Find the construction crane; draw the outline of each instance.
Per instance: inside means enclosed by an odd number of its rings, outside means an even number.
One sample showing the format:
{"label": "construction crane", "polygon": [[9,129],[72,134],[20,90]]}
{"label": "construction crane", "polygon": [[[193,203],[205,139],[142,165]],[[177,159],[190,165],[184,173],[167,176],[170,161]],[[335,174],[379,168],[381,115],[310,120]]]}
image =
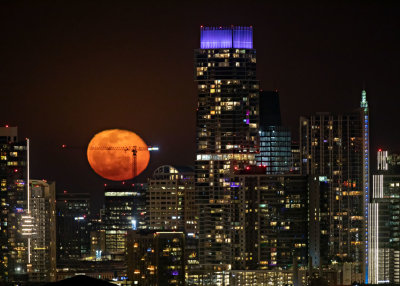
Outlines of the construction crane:
{"label": "construction crane", "polygon": [[[159,147],[153,146],[144,147],[130,146],[92,146],[87,148],[89,149],[87,150],[95,150],[116,151],[128,151],[132,152],[133,157],[132,172],[133,178],[135,178],[137,174],[137,152],[140,151],[159,151]],[[62,148],[72,148],[68,147],[65,143],[64,145],[63,143]],[[77,148],[78,147],[71,147],[73,148]]]}

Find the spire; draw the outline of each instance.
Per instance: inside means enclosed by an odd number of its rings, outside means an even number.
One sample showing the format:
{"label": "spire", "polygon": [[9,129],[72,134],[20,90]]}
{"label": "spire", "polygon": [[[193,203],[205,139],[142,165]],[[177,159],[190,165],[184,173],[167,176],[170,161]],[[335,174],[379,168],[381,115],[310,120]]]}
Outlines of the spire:
{"label": "spire", "polygon": [[368,103],[366,97],[366,92],[363,88],[361,95],[362,95],[360,105],[360,107],[364,108],[366,111],[368,108]]}

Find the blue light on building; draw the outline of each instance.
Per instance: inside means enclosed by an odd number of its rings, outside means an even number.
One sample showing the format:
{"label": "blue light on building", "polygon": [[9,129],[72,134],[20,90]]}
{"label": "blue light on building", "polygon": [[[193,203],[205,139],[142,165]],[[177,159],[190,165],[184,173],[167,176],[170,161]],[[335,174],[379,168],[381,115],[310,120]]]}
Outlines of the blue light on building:
{"label": "blue light on building", "polygon": [[265,128],[260,133],[260,153],[256,155],[257,165],[266,167],[266,174],[281,174],[288,173],[290,168],[291,152],[291,135],[290,130],[284,127],[278,126],[272,126]]}
{"label": "blue light on building", "polygon": [[207,27],[201,26],[200,45],[200,49],[218,49],[222,48],[253,49],[253,31],[252,27],[239,26],[223,27]]}
{"label": "blue light on building", "polygon": [[368,165],[369,157],[369,125],[368,121],[369,121],[368,103],[366,99],[366,92],[367,91],[363,90],[360,105],[364,119],[365,125],[364,123],[363,136],[364,140],[363,141],[364,156],[363,157],[363,192],[364,196],[365,226],[365,271],[365,282],[368,283],[370,279],[369,270],[369,252],[370,254],[369,245],[368,229],[369,213],[369,191],[368,187],[369,183],[369,163]]}

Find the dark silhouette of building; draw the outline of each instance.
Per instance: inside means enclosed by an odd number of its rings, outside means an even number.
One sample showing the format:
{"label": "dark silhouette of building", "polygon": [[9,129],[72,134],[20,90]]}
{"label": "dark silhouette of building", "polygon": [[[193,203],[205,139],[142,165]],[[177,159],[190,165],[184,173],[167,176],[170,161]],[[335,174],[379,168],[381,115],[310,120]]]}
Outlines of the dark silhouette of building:
{"label": "dark silhouette of building", "polygon": [[128,277],[134,284],[143,285],[185,285],[185,258],[184,254],[185,242],[185,236],[183,232],[158,232],[148,230],[128,231]]}
{"label": "dark silhouette of building", "polygon": [[55,282],[45,284],[45,285],[52,286],[67,286],[71,285],[80,286],[94,285],[103,286],[110,286],[115,285],[115,284],[99,279],[94,278],[84,275],[77,275],[70,278],[65,279]]}
{"label": "dark silhouette of building", "polygon": [[280,106],[279,91],[260,91],[259,107],[260,111],[260,127],[262,128],[270,126],[282,126],[281,117]]}
{"label": "dark silhouette of building", "polygon": [[58,267],[66,267],[74,263],[84,257],[90,254],[90,233],[91,229],[90,214],[90,193],[71,193],[64,191],[63,193],[59,193],[56,195],[57,229],[57,263]]}

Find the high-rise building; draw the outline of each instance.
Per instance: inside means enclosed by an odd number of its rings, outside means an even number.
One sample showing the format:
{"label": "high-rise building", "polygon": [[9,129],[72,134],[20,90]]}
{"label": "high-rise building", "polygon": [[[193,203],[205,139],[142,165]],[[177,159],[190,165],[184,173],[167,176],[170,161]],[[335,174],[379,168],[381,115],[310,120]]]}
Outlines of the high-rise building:
{"label": "high-rise building", "polygon": [[31,197],[29,201],[33,227],[31,236],[30,237],[30,243],[28,255],[30,255],[30,262],[28,266],[29,282],[53,282],[56,278],[56,209],[55,184],[54,182],[48,183],[42,180],[30,180],[30,193]]}
{"label": "high-rise building", "polygon": [[154,171],[153,175],[148,181],[147,204],[148,224],[149,230],[172,231],[182,231],[185,235],[185,262],[187,266],[188,273],[198,269],[198,234],[197,223],[198,219],[195,199],[194,180],[194,168],[190,166],[178,166],[164,165],[159,167]]}
{"label": "high-rise building", "polygon": [[156,230],[179,230],[188,233],[197,233],[197,218],[195,203],[194,180],[194,169],[191,167],[180,167],[165,165],[158,168],[154,171],[153,176],[149,180],[147,196],[147,211],[149,219],[148,222],[149,229]]}
{"label": "high-rise building", "polygon": [[109,185],[105,186],[105,205],[104,214],[102,217],[102,227],[105,231],[105,247],[107,253],[113,255],[116,260],[125,258],[127,237],[127,230],[145,229],[145,219],[146,215],[145,211],[146,203],[146,196],[147,184],[136,184]]}
{"label": "high-rise building", "polygon": [[21,228],[24,217],[28,217],[27,208],[27,169],[28,161],[27,149],[28,141],[18,142],[17,127],[6,127],[0,127],[0,205],[0,281],[13,282],[28,280],[27,268],[28,258],[28,239],[25,232]]}
{"label": "high-rise building", "polygon": [[72,264],[85,256],[90,254],[90,206],[90,197],[89,193],[70,193],[65,191],[56,195],[57,221],[57,263],[59,267],[67,266]]}
{"label": "high-rise building", "polygon": [[321,261],[352,262],[352,279],[359,281],[366,281],[368,260],[367,253],[368,242],[367,232],[369,189],[369,130],[368,105],[365,91],[363,91],[360,109],[353,112],[342,114],[322,113],[300,118],[300,149],[302,161],[302,173],[315,177],[324,177],[323,181],[327,183],[323,193],[320,193],[320,203],[321,209],[316,210],[320,219],[321,234],[326,235],[328,239],[327,245],[320,245],[321,249],[327,250],[326,257],[321,257]]}
{"label": "high-rise building", "polygon": [[378,172],[374,174],[372,179],[373,185],[369,207],[370,214],[369,221],[369,269],[368,273],[369,277],[368,281],[375,284],[382,283],[387,283],[400,284],[400,174],[396,160],[391,159],[399,156],[391,153],[390,158],[387,151],[379,150],[377,158],[378,160]]}
{"label": "high-rise building", "polygon": [[292,151],[291,149],[292,145],[291,140],[291,133],[289,129],[285,127],[279,126],[268,126],[260,130],[260,153],[256,155],[257,165],[266,167],[266,174],[282,174],[289,173],[291,168]]}
{"label": "high-rise building", "polygon": [[281,126],[282,124],[281,114],[280,109],[280,104],[279,93],[276,89],[275,91],[260,91],[259,105],[260,113],[259,118],[260,116],[260,129],[270,126]]}
{"label": "high-rise building", "polygon": [[291,160],[292,156],[291,147],[291,133],[289,129],[281,125],[281,119],[279,99],[279,95],[278,91],[261,91],[259,101],[259,113],[260,120],[259,129],[260,147],[259,152],[256,156],[257,165],[266,167],[266,174],[281,174],[288,173],[291,168]]}
{"label": "high-rise building", "polygon": [[382,149],[379,149],[377,153],[377,170],[380,171],[387,171],[388,169],[388,151],[382,151]]}
{"label": "high-rise building", "polygon": [[400,173],[400,153],[390,153],[392,154],[388,154],[386,159],[387,161],[388,166],[390,166],[390,171],[393,173]]}
{"label": "high-rise building", "polygon": [[136,285],[185,285],[185,261],[184,257],[185,237],[184,232],[159,232],[148,230],[142,230],[134,231],[128,231],[128,278]]}
{"label": "high-rise building", "polygon": [[311,186],[309,192],[309,220],[308,224],[309,234],[308,244],[309,250],[309,262],[313,267],[317,268],[323,265],[329,265],[331,262],[327,260],[330,258],[328,244],[329,246],[329,235],[327,231],[330,221],[325,217],[321,220],[320,218],[327,214],[329,209],[328,204],[329,185],[326,176],[312,176],[310,179]]}
{"label": "high-rise building", "polygon": [[231,269],[255,270],[292,269],[300,266],[307,267],[308,249],[308,230],[307,226],[308,218],[308,202],[309,184],[307,176],[290,174],[282,175],[255,174],[254,167],[247,170],[242,170],[237,172],[231,182],[235,199],[231,202],[236,206],[235,221],[239,222],[235,227],[235,239],[234,252],[235,258]]}
{"label": "high-rise building", "polygon": [[259,148],[258,132],[259,128],[259,83],[256,77],[256,52],[253,48],[253,31],[252,27],[233,26],[229,27],[200,27],[200,49],[195,49],[195,78],[198,88],[198,102],[196,132],[196,138],[197,146],[195,168],[195,186],[199,211],[199,258],[203,267],[212,271],[223,271],[229,269],[234,258],[232,252],[234,229],[241,222],[235,221],[232,215],[233,209],[229,177],[235,168],[243,168],[248,165],[255,165],[255,156]]}
{"label": "high-rise building", "polygon": [[1,183],[0,198],[1,202],[0,223],[0,280],[12,283],[37,282],[49,282],[55,280],[56,247],[55,242],[55,190],[54,183],[48,185],[45,181],[29,180],[29,139],[23,142],[18,142],[17,127],[0,128],[0,177]]}

